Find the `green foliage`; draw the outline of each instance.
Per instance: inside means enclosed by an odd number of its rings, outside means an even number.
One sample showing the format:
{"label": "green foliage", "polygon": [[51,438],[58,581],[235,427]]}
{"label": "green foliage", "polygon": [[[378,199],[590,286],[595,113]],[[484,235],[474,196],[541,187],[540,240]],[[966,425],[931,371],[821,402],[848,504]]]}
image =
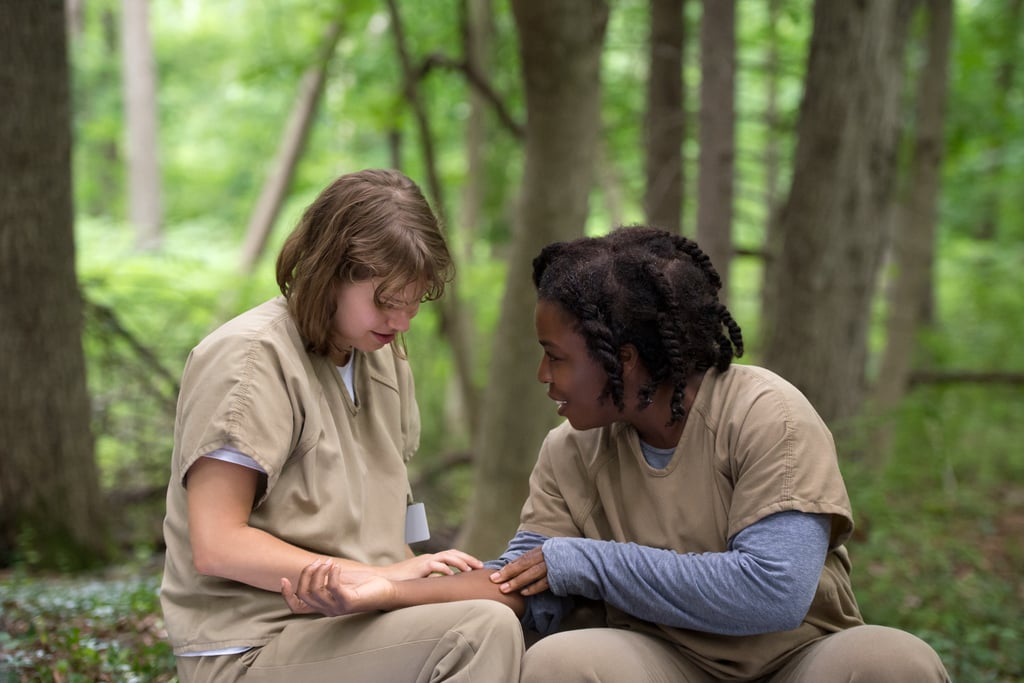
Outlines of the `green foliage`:
{"label": "green foliage", "polygon": [[1024,674],[1024,636],[1016,625],[1024,621],[1020,567],[1024,565],[1024,463],[1019,446],[1024,409],[1018,391],[956,387],[918,389],[906,402],[899,415],[897,445],[890,460],[880,468],[861,462],[844,462],[844,472],[854,507],[858,531],[849,546],[854,563],[854,587],[867,620],[903,628],[919,635],[939,651],[954,680],[1018,682]]}
{"label": "green foliage", "polygon": [[[167,479],[178,377],[190,348],[220,322],[275,294],[273,254],[306,205],[333,176],[355,168],[393,164],[389,136],[398,134],[400,165],[427,189],[419,130],[406,102],[387,7],[374,0],[340,3],[299,0],[154,3],[151,20],[159,70],[162,160],[167,246],[158,254],[137,254],[124,214],[117,1],[86,2],[86,30],[72,44],[79,271],[87,306],[85,338],[99,463],[107,491],[161,490]],[[892,418],[897,426],[894,450],[887,459],[843,463],[859,526],[852,544],[856,590],[868,619],[917,632],[940,651],[955,680],[1008,682],[1024,679],[1020,569],[1024,564],[1024,457],[1020,453],[1021,402],[1019,388],[919,387]],[[1022,369],[1024,312],[1019,292],[1023,214],[1017,197],[1024,165],[1024,102],[1020,87],[1001,88],[996,81],[1001,65],[1019,63],[1021,41],[1005,22],[1005,1],[958,3],[937,272],[939,319],[924,340],[929,368]],[[25,680],[171,680],[174,665],[161,633],[153,568],[145,576],[106,583],[33,581],[18,575],[0,580],[0,682],[9,671]],[[522,167],[521,145],[489,109],[482,224],[464,226],[459,193],[467,180],[464,144],[468,86],[459,73],[438,67],[420,85],[435,145],[452,243],[460,257],[458,287],[476,325],[476,384],[489,392],[487,369],[506,274],[501,254],[512,233],[512,208]],[[772,209],[765,200],[764,150],[774,141],[783,160],[780,183],[783,193],[812,19],[805,4],[786,0],[773,27],[762,4],[739,5],[735,235],[738,246],[757,247]],[[409,467],[438,531],[458,528],[471,477],[466,463],[433,469],[470,446],[463,413],[452,399],[453,365],[448,345],[441,342],[437,303],[424,307],[407,337],[423,424],[421,450]],[[610,209],[603,193],[617,192],[626,222],[642,219],[642,118],[646,72],[646,3],[633,0],[613,4],[604,63],[606,184],[592,200],[591,230],[606,230]],[[237,272],[240,238],[272,159],[304,70],[320,46],[324,24],[341,10],[343,29],[317,120],[264,258],[250,278]],[[405,0],[399,3],[414,65],[436,52],[461,59],[457,3]],[[487,79],[517,121],[525,121],[512,14],[507,3],[496,5]],[[733,262],[730,305],[750,342],[757,340],[760,263],[746,257]],[[696,193],[699,4],[689,3],[687,80],[690,142],[686,148],[688,197]],[[147,506],[119,516],[119,541],[145,555],[159,545],[160,493]],[[778,36],[778,122],[764,122],[769,30]],[[990,221],[996,228],[988,242],[974,239]],[[692,235],[694,202],[686,204],[686,231]]]}
{"label": "green foliage", "polygon": [[0,578],[2,598],[0,605],[0,683],[49,683],[54,680],[69,683],[165,683],[176,680],[174,660],[159,613],[158,592],[159,576],[153,565],[131,569],[129,576],[95,576],[72,579],[16,575]]}

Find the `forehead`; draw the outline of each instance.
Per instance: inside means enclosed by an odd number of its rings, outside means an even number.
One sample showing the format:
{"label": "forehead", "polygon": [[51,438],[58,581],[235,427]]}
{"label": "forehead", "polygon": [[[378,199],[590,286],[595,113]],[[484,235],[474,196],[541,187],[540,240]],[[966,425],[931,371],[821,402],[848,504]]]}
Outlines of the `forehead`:
{"label": "forehead", "polygon": [[389,281],[381,279],[376,279],[372,281],[377,298],[383,302],[400,305],[410,305],[420,302],[426,294],[429,285],[424,281]]}
{"label": "forehead", "polygon": [[581,337],[575,328],[575,319],[558,303],[541,299],[537,303],[535,309],[535,322],[539,339],[543,343],[547,342],[554,343],[564,343],[566,337],[570,335]]}

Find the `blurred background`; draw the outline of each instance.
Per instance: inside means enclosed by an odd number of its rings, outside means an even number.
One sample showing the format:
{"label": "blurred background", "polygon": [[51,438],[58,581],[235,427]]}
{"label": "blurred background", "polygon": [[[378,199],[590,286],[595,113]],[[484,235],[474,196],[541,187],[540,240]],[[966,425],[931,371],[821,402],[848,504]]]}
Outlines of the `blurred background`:
{"label": "blurred background", "polygon": [[190,348],[220,323],[277,293],[272,270],[278,247],[313,197],[337,175],[366,167],[397,167],[418,182],[445,224],[458,275],[445,300],[424,306],[406,338],[423,422],[422,445],[409,470],[415,493],[427,506],[433,537],[418,550],[451,546],[493,558],[514,533],[537,447],[556,416],[537,381],[530,262],[544,243],[636,223],[653,224],[697,239],[724,277],[724,293],[748,343],[743,359],[784,374],[807,394],[834,432],[858,525],[850,547],[857,595],[867,620],[906,628],[932,643],[957,681],[1024,681],[1024,346],[1024,97],[1022,0],[617,0],[346,0],[43,0],[0,3],[0,413],[0,681],[174,680],[155,595],[162,561],[161,527],[179,375]]}

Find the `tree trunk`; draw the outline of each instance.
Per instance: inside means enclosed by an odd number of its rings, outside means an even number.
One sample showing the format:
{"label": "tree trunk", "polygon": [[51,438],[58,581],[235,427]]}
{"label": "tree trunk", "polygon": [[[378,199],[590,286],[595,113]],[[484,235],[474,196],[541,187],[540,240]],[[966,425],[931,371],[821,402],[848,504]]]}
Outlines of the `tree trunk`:
{"label": "tree trunk", "polygon": [[[892,269],[893,275],[888,294],[886,344],[879,375],[874,388],[875,409],[883,413],[895,407],[905,394],[909,384],[918,332],[926,320],[934,290],[933,271],[935,256],[937,210],[945,135],[944,131],[953,22],[952,0],[925,0],[928,21],[926,62],[917,78],[917,124],[909,175],[908,195],[900,213],[902,220],[895,226]],[[884,435],[878,446],[885,446]]]}
{"label": "tree trunk", "polygon": [[0,282],[0,406],[0,566],[7,566],[17,554],[31,565],[68,569],[86,567],[107,559],[108,524],[95,466],[82,340],[82,304],[75,273],[71,169],[71,126],[69,85],[63,0],[0,3],[0,91],[17,106],[0,107]]}
{"label": "tree trunk", "polygon": [[1003,180],[1007,163],[1006,151],[1010,146],[1004,122],[1011,116],[1009,102],[1013,94],[1018,59],[1016,47],[1021,31],[1021,22],[1024,15],[1024,0],[1006,0],[1006,9],[998,38],[1005,47],[1000,53],[1000,62],[995,70],[994,100],[991,105],[994,113],[996,126],[988,141],[989,147],[987,154],[988,160],[985,173],[988,177],[981,185],[985,189],[982,209],[976,221],[978,239],[993,240],[997,237],[1002,216],[1001,200],[1005,193]]}
{"label": "tree trunk", "polygon": [[685,42],[685,0],[650,0],[649,52],[649,74],[647,88],[647,106],[644,123],[645,172],[646,180],[643,201],[644,213],[647,224],[678,233],[682,231],[685,174],[683,154],[683,145],[686,128],[683,58]]}
{"label": "tree trunk", "polygon": [[733,255],[732,228],[735,141],[735,0],[704,0],[701,27],[700,146],[696,239],[717,269],[723,283],[719,298],[725,304],[728,300],[730,263]]}
{"label": "tree trunk", "polygon": [[771,288],[776,280],[774,273],[782,243],[777,224],[779,208],[780,140],[782,134],[778,105],[778,86],[781,70],[779,55],[779,34],[777,29],[780,13],[780,0],[767,0],[768,6],[767,27],[766,80],[767,84],[765,121],[768,131],[765,142],[765,195],[766,215],[762,248],[763,255],[761,277],[761,311],[766,310],[768,301],[772,300]]}
{"label": "tree trunk", "polygon": [[773,294],[764,317],[765,334],[764,363],[789,379],[807,395],[826,421],[838,423],[859,413],[863,401],[869,317],[880,260],[886,244],[898,139],[898,110],[902,79],[902,56],[909,20],[911,0],[866,0],[860,3],[816,1],[803,102],[800,110],[792,185],[778,222],[783,242],[768,290]]}
{"label": "tree trunk", "polygon": [[[485,152],[487,144],[487,113],[490,107],[487,99],[476,87],[469,87],[469,111],[465,130],[466,162],[465,182],[462,195],[459,239],[461,243],[460,253],[467,262],[471,257],[474,242],[481,219],[486,186]],[[494,31],[491,0],[466,0],[465,43],[465,60],[471,72],[486,76],[489,72],[488,46]]]}
{"label": "tree trunk", "polygon": [[163,216],[158,136],[157,81],[149,23],[149,0],[122,0],[122,73],[127,141],[129,221],[136,233],[136,248],[143,250],[157,250],[163,245]]}
{"label": "tree trunk", "polygon": [[305,71],[299,85],[299,92],[290,114],[274,160],[248,224],[241,257],[241,270],[247,273],[252,271],[262,254],[286,196],[299,159],[304,149],[323,90],[327,70],[341,34],[341,20],[334,20],[328,26],[320,49],[313,64]]}
{"label": "tree trunk", "polygon": [[[419,86],[419,80],[424,71],[415,68],[405,37],[405,31],[397,0],[387,0],[400,65],[403,73],[403,88],[406,100],[410,104],[418,131],[424,166],[427,174],[427,194],[432,199],[433,207],[444,223],[449,219],[435,151],[435,142],[430,128],[425,101]],[[440,301],[441,332],[450,344],[462,406],[465,410],[469,435],[475,435],[478,424],[477,389],[473,382],[473,371],[475,364],[473,325],[468,309],[461,304],[460,289],[457,281],[452,281],[447,287],[445,296]],[[456,250],[453,257],[459,257]]]}
{"label": "tree trunk", "polygon": [[546,243],[581,236],[588,213],[588,199],[594,180],[601,105],[600,64],[609,7],[603,0],[513,0],[526,97],[527,117],[524,171],[503,301],[493,349],[489,389],[484,398],[482,420],[475,450],[474,489],[458,545],[481,557],[497,557],[518,526],[519,512],[528,492],[528,479],[544,434],[557,420],[552,404],[546,399],[544,387],[536,381],[535,368],[541,354],[536,344],[533,317],[535,294],[531,282],[532,260]]}

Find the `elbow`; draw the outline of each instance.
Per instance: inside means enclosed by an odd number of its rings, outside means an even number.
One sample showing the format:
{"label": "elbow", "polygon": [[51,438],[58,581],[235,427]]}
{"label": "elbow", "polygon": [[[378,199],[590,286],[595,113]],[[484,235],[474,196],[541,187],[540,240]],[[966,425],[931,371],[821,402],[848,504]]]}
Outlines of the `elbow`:
{"label": "elbow", "polygon": [[191,545],[192,553],[192,563],[196,572],[201,575],[219,577],[225,576],[226,559],[224,554],[222,545],[198,542],[194,539]]}
{"label": "elbow", "polygon": [[796,589],[781,591],[772,597],[773,606],[768,615],[765,631],[786,631],[796,629],[802,625],[810,608],[814,595],[814,590],[809,593]]}
{"label": "elbow", "polygon": [[219,563],[213,553],[207,551],[203,549],[193,546],[193,566],[196,572],[201,575],[212,576],[217,576],[217,570]]}

